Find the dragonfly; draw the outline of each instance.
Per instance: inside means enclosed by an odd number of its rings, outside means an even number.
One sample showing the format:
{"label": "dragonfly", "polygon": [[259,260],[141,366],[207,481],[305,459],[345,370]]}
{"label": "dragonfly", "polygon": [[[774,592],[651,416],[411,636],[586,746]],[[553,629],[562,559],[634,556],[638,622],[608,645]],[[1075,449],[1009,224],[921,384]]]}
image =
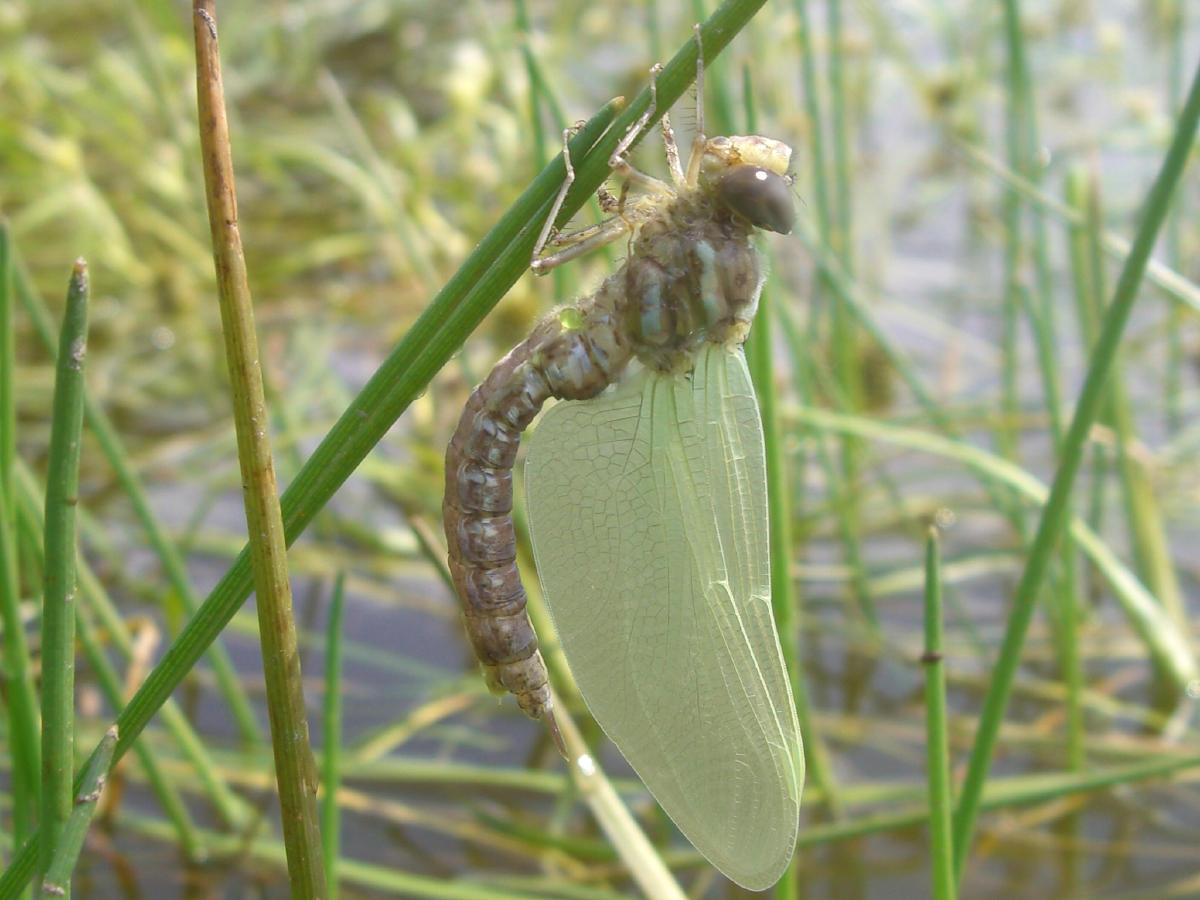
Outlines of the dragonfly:
{"label": "dragonfly", "polygon": [[[471,643],[493,692],[512,692],[528,716],[544,719],[565,758],[547,676],[516,564],[512,479],[520,438],[550,398],[561,400],[542,413],[527,448],[524,479],[528,525],[542,589],[565,657],[588,709],[686,838],[725,875],[748,889],[764,890],[778,880],[794,853],[804,769],[801,735],[770,603],[766,470],[761,420],[742,348],[755,314],[766,270],[750,239],[759,230],[788,233],[794,221],[788,145],[759,135],[707,138],[703,132],[703,52],[697,54],[697,131],[685,166],[667,115],[661,121],[671,184],[634,169],[625,156],[654,113],[656,68],[651,70],[652,106],[626,134],[608,162],[623,185],[619,196],[600,194],[612,217],[575,233],[551,233],[558,203],[548,218],[531,266],[541,272],[624,236],[629,241],[625,262],[593,294],[550,312],[471,394],[447,451],[444,517],[451,570]],[[563,134],[568,186],[573,173]],[[547,242],[558,251],[539,256]]]}

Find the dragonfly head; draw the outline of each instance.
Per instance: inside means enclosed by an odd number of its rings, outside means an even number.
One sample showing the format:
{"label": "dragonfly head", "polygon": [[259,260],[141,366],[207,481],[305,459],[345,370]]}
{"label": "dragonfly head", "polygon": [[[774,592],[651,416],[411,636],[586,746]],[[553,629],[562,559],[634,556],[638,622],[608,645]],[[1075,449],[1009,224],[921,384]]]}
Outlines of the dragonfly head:
{"label": "dragonfly head", "polygon": [[792,149],[780,141],[754,135],[711,138],[705,145],[699,168],[700,185],[712,191],[725,206],[755,227],[786,234],[792,229],[795,214],[791,190],[792,179],[787,173]]}

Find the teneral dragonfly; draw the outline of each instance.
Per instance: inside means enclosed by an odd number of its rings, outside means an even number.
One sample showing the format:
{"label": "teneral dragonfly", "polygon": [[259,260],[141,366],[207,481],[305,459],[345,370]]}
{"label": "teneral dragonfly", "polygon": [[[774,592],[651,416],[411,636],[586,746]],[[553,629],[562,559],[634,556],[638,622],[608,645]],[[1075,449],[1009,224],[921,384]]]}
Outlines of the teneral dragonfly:
{"label": "teneral dragonfly", "polygon": [[634,170],[623,157],[637,131],[631,130],[610,162],[625,183],[612,220],[555,241],[563,250],[533,264],[541,270],[628,233],[628,259],[592,295],[554,311],[499,363],[471,396],[447,451],[444,514],[451,568],[471,641],[492,689],[513,692],[525,713],[545,719],[561,748],[547,678],[515,561],[512,474],[519,438],[549,398],[565,399],[542,415],[529,446],[525,481],[528,518],[539,576],[565,656],[589,710],[686,837],[726,876],[748,888],[762,890],[777,880],[794,852],[804,765],[795,709],[770,606],[765,462],[760,417],[742,349],[757,306],[765,271],[750,238],[757,229],[788,232],[793,221],[787,145],[761,136],[705,137],[699,125],[685,169],[665,115],[662,129],[673,186]]}

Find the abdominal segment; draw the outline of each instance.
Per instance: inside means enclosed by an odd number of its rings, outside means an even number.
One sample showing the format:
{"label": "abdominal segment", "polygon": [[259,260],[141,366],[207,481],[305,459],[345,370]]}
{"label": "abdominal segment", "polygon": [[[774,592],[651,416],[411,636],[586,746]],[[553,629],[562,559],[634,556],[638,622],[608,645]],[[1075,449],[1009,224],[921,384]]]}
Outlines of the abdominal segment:
{"label": "abdominal segment", "polygon": [[526,608],[526,593],[518,574],[512,513],[513,501],[512,471],[521,435],[549,397],[580,399],[600,394],[628,359],[628,352],[613,336],[609,315],[597,315],[601,304],[592,304],[586,328],[565,329],[561,312],[549,315],[524,342],[503,358],[469,398],[446,454],[446,491],[443,508],[450,569],[460,601],[469,638],[493,693],[513,692],[523,710],[531,717],[550,717],[551,701],[544,662]]}

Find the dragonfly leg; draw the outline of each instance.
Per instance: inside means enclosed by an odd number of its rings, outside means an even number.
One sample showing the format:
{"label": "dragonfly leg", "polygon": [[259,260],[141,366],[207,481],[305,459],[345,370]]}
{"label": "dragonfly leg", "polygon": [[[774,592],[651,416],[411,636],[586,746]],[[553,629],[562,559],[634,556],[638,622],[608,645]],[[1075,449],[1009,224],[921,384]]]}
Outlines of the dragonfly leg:
{"label": "dragonfly leg", "polygon": [[[646,193],[654,195],[663,200],[672,198],[676,193],[666,183],[635,168],[625,160],[621,158],[613,167],[614,173],[625,182],[622,193],[626,193],[630,185],[636,186]],[[619,203],[618,208],[624,205]]]}
{"label": "dragonfly leg", "polygon": [[[575,171],[569,153],[569,139],[584,124],[580,122],[563,131],[563,157],[566,170],[566,177],[544,223],[533,251],[530,265],[535,274],[543,274],[555,267],[613,241],[633,228],[633,221],[625,215],[625,196],[630,183],[636,184],[647,192],[661,198],[674,196],[671,188],[663,182],[635,169],[623,160],[615,171],[625,179],[620,198],[616,198],[602,186],[598,192],[598,198],[603,211],[618,213],[612,218],[572,233],[564,234],[557,233],[554,224],[568,191],[575,179]],[[563,251],[545,256],[540,256],[547,246],[567,247]]]}
{"label": "dragonfly leg", "polygon": [[696,130],[689,155],[688,166],[685,178],[685,184],[690,187],[694,187],[698,184],[700,164],[708,140],[705,134],[704,75],[704,56],[700,24],[696,23],[693,28],[697,46],[696,105]]}
{"label": "dragonfly leg", "polygon": [[567,194],[575,179],[575,173],[570,154],[569,143],[570,137],[579,130],[583,123],[578,121],[575,125],[563,130],[562,137],[563,148],[562,153],[566,174],[562,185],[547,216],[532,253],[531,260],[531,267],[536,273],[546,270],[540,264],[539,256],[546,245],[550,241],[555,230],[555,222]]}
{"label": "dragonfly leg", "polygon": [[[559,234],[553,226],[567,194],[576,177],[570,156],[568,141],[581,123],[563,132],[563,154],[566,176],[539,235],[532,254],[531,267],[535,274],[541,274],[615,240],[625,233],[632,231],[641,217],[639,213],[646,205],[674,198],[675,192],[670,185],[633,167],[626,158],[626,153],[642,133],[657,109],[657,78],[662,69],[661,63],[650,68],[651,103],[648,108],[627,131],[609,159],[610,166],[623,183],[618,198],[602,186],[597,193],[601,209],[607,213],[615,213],[613,218],[570,234]],[[680,187],[685,184],[685,177],[680,160],[677,143],[668,115],[662,117],[663,140],[673,181]],[[626,200],[631,186],[646,196],[627,204]],[[542,256],[547,246],[564,247],[562,251]]]}
{"label": "dragonfly leg", "polygon": [[678,146],[674,132],[670,122],[669,113],[664,113],[661,122],[662,137],[664,144],[664,148],[672,180],[677,188],[683,188],[686,184],[686,177],[681,164]]}
{"label": "dragonfly leg", "polygon": [[566,248],[547,256],[535,259],[532,264],[533,271],[537,274],[543,274],[549,270],[616,240],[631,229],[631,223],[620,215],[616,215],[601,222],[576,232],[558,235],[552,238],[550,244]]}
{"label": "dragonfly leg", "polygon": [[[646,126],[657,110],[657,78],[663,67],[657,63],[650,68],[650,81],[651,101],[647,109],[628,130],[610,157],[609,164],[615,174],[626,182],[626,190],[631,183],[647,192],[667,199],[675,194],[667,184],[634,168],[628,161],[626,154],[634,142],[640,138]],[[622,207],[624,203],[619,203],[618,208]]]}
{"label": "dragonfly leg", "polygon": [[621,164],[625,162],[625,155],[630,148],[642,135],[645,128],[657,110],[657,77],[664,67],[659,62],[650,67],[650,84],[651,98],[650,103],[645,111],[626,132],[610,157],[609,164],[614,169],[618,169]]}

